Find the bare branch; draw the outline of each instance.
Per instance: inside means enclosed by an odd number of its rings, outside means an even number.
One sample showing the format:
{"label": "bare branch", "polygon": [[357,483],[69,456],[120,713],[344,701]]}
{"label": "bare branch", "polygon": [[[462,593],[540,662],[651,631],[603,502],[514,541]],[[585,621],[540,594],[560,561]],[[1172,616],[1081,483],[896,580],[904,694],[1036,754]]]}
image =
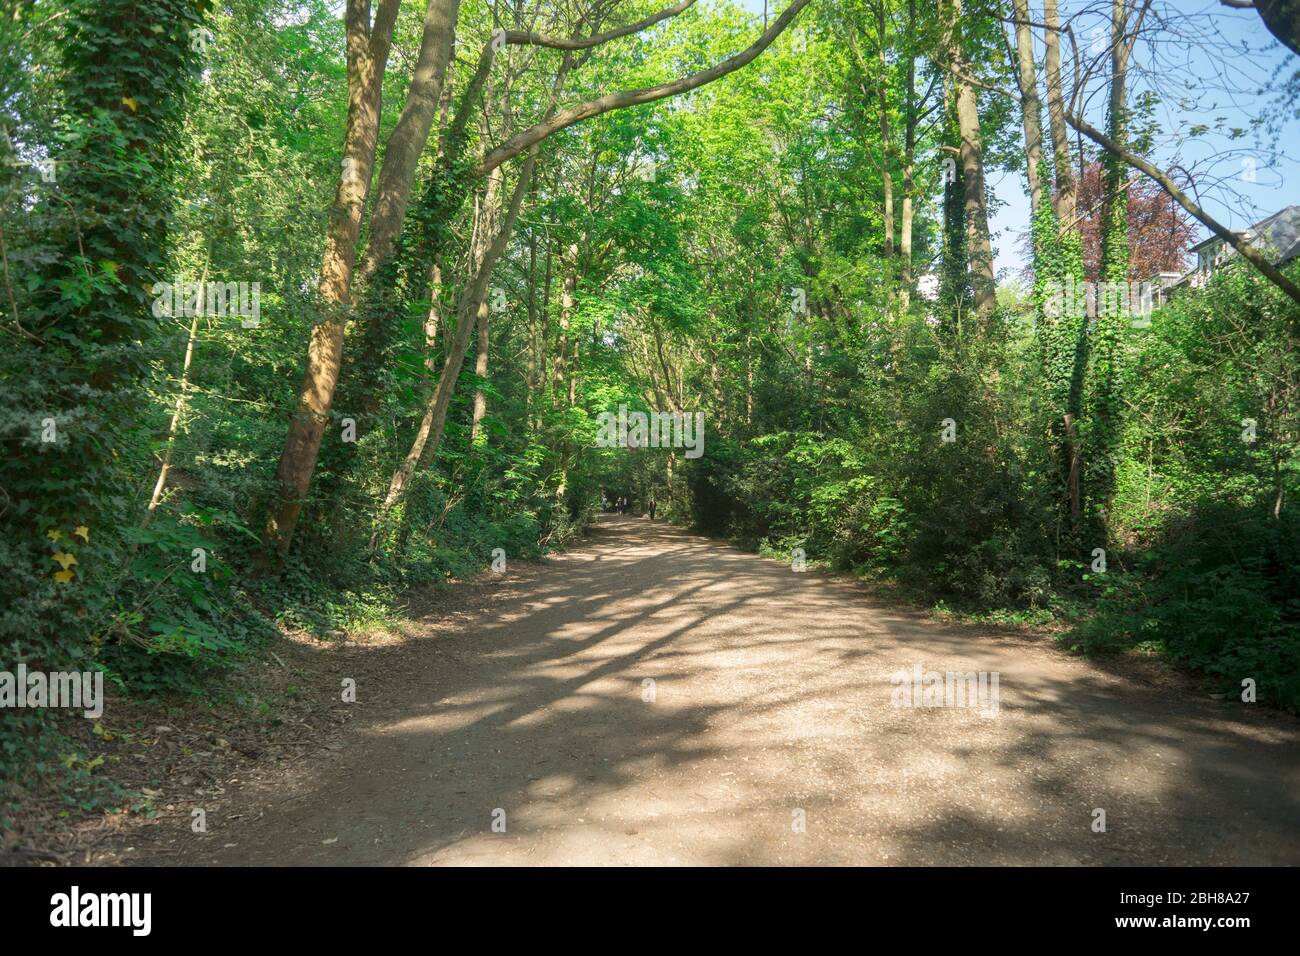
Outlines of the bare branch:
{"label": "bare branch", "polygon": [[712,67],[671,82],[651,87],[609,94],[566,109],[514,136],[487,154],[475,169],[475,175],[481,176],[556,132],[582,121],[615,110],[656,101],[698,88],[746,65],[764,51],[811,0],[793,0],[788,7],[750,47]]}

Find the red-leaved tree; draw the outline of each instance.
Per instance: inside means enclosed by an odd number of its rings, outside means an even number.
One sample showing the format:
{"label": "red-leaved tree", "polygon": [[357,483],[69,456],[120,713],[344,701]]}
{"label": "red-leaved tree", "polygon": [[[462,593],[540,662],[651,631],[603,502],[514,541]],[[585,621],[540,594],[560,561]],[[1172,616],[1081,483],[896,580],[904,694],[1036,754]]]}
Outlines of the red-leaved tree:
{"label": "red-leaved tree", "polygon": [[[1160,272],[1183,272],[1187,269],[1188,255],[1187,250],[1197,236],[1195,223],[1185,211],[1154,182],[1136,174],[1128,184],[1128,205],[1129,281],[1140,282]],[[1104,194],[1104,185],[1100,162],[1087,164],[1079,182],[1078,209],[1084,217],[1079,225],[1082,238],[1086,280],[1098,281],[1100,258],[1100,225]]]}
{"label": "red-leaved tree", "polygon": [[[1189,256],[1187,251],[1196,239],[1196,222],[1154,182],[1142,176],[1135,176],[1128,184],[1128,234],[1130,259],[1129,280],[1140,283],[1160,272],[1183,272],[1188,268]],[[1080,180],[1077,200],[1080,218],[1078,224],[1082,238],[1086,281],[1098,282],[1100,259],[1100,223],[1104,186],[1099,163],[1094,162],[1087,165]],[[1020,249],[1027,263],[1023,273],[1027,281],[1032,279],[1032,246],[1027,230],[1020,240]]]}

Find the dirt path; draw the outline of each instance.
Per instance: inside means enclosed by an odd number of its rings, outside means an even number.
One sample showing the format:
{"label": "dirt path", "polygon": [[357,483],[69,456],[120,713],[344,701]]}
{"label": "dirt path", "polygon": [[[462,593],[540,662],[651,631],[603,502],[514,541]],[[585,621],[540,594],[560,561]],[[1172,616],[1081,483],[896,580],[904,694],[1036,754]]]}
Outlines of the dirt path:
{"label": "dirt path", "polygon": [[[1060,653],[1046,643],[933,623],[922,615],[879,604],[850,582],[808,574],[643,520],[607,517],[582,547],[537,565],[513,566],[479,608],[449,631],[372,654],[358,681],[357,713],[341,739],[277,791],[237,786],[207,832],[145,862],[240,864],[1027,864],[1300,863],[1300,723],[1284,716],[1129,680]],[[907,709],[891,706],[891,674],[920,665],[926,670],[998,672],[998,716],[986,719],[970,708]],[[1106,812],[1106,832],[1092,832],[1096,808]],[[492,831],[496,810],[505,811],[505,833]]]}

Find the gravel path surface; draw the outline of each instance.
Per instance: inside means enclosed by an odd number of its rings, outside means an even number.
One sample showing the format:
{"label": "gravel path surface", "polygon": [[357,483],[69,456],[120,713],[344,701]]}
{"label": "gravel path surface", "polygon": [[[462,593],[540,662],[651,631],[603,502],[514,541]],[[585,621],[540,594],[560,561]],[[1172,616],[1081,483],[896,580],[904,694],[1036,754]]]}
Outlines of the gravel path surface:
{"label": "gravel path surface", "polygon": [[[922,614],[884,604],[850,581],[804,572],[642,519],[605,516],[588,542],[539,564],[512,564],[506,575],[474,590],[477,606],[412,625],[429,636],[370,653],[358,684],[355,716],[339,741],[279,787],[236,790],[204,834],[149,862],[226,864],[1300,864],[1300,721],[1140,679],[1059,652],[1049,642],[932,621]],[[983,672],[999,676],[996,717],[971,706],[899,707],[892,674],[922,672]],[[1097,810],[1105,810],[1105,832],[1093,832]]]}

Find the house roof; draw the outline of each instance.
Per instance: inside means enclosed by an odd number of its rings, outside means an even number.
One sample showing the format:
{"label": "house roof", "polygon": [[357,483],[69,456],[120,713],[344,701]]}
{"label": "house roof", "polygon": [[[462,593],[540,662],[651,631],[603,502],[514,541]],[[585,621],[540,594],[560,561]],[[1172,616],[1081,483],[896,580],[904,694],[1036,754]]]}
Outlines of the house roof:
{"label": "house roof", "polygon": [[[1281,264],[1300,256],[1300,205],[1291,205],[1256,223],[1246,230],[1237,234],[1254,245],[1267,248],[1276,254],[1274,264]],[[1192,247],[1190,251],[1194,253],[1219,240],[1217,236],[1213,236]]]}

